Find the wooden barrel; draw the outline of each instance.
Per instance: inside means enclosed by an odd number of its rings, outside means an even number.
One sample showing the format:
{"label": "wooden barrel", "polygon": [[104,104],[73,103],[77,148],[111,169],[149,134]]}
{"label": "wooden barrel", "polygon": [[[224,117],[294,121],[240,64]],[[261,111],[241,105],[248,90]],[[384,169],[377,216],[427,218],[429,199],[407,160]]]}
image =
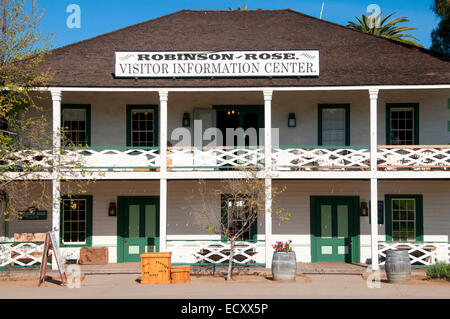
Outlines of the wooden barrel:
{"label": "wooden barrel", "polygon": [[296,277],[297,269],[297,265],[295,252],[274,252],[272,260],[272,274],[273,280],[286,281],[294,281]]}
{"label": "wooden barrel", "polygon": [[142,272],[141,283],[144,284],[171,284],[171,252],[153,252],[151,253],[145,253],[141,254],[141,274]]}
{"label": "wooden barrel", "polygon": [[388,281],[393,282],[398,282],[409,281],[411,277],[411,267],[409,255],[407,249],[399,249],[395,250],[387,250],[386,255],[385,269]]}
{"label": "wooden barrel", "polygon": [[171,269],[171,283],[186,283],[190,282],[190,266],[172,266]]}

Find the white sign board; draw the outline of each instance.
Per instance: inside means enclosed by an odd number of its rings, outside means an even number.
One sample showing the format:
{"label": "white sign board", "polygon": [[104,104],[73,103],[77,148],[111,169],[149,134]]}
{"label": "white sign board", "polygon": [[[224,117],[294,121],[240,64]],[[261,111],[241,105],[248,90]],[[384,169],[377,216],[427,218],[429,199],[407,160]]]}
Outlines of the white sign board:
{"label": "white sign board", "polygon": [[67,277],[65,273],[64,264],[61,257],[58,240],[55,232],[51,231],[52,232],[47,232],[44,245],[44,250],[42,254],[42,259],[40,269],[39,283],[38,286],[40,286],[46,279],[46,275],[48,256],[49,250],[51,246],[52,253],[55,257],[57,265],[61,278],[61,282],[63,283],[67,282]]}
{"label": "white sign board", "polygon": [[277,77],[320,76],[319,50],[293,50],[287,51],[281,50],[279,51],[205,51],[173,52],[115,52],[115,76],[119,78],[124,77],[134,78],[138,77],[149,78],[180,77]]}
{"label": "white sign board", "polygon": [[53,253],[56,259],[60,270],[63,274],[65,273],[64,264],[62,260],[60,251],[59,247],[59,243],[56,237],[56,233],[54,231],[50,231],[52,232],[49,232],[51,238]]}

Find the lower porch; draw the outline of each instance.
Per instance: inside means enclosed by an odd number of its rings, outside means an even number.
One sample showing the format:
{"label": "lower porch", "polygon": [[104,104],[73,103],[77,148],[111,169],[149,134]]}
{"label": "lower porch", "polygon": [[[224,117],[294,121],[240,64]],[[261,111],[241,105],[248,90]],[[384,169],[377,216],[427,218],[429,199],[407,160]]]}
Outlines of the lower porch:
{"label": "lower porch", "polygon": [[[228,262],[229,244],[217,234],[213,234],[196,224],[194,210],[201,208],[199,202],[189,200],[189,196],[197,187],[197,181],[167,181],[167,219],[163,226],[159,221],[159,181],[101,181],[89,185],[84,198],[89,198],[84,209],[87,216],[84,229],[80,217],[69,217],[62,206],[60,227],[62,256],[67,260],[78,260],[81,247],[107,247],[109,264],[125,264],[144,251],[171,251],[173,264],[210,265],[220,265]],[[273,207],[282,207],[291,213],[291,220],[283,222],[273,217],[270,241],[266,241],[265,218],[258,218],[255,232],[251,239],[239,242],[234,260],[236,264],[257,266],[270,268],[270,257],[266,253],[276,241],[291,241],[299,263],[337,262],[341,256],[349,264],[371,264],[371,219],[364,212],[365,203],[370,206],[370,182],[365,180],[273,180],[273,186],[286,186],[286,190],[277,200]],[[394,248],[408,248],[413,266],[427,266],[439,260],[449,262],[450,208],[450,182],[445,180],[379,180],[378,264],[383,267],[386,250]],[[4,220],[1,221],[0,268],[38,266],[40,262],[39,255],[43,248],[43,241],[24,242],[14,238],[14,234],[25,233],[41,233],[52,230],[52,209],[48,206],[46,219],[12,220],[8,223],[7,234]],[[124,218],[120,215],[123,208],[120,203],[120,198],[149,199],[147,211],[137,219],[129,214]],[[139,243],[126,245],[120,231],[122,225],[127,223],[128,231],[133,231],[133,217],[139,227],[146,226],[143,230],[144,244]],[[342,224],[337,214],[338,207],[346,204],[333,201],[351,198],[355,203],[345,214],[347,222]],[[208,198],[210,204],[220,215],[220,198]],[[161,240],[159,231],[161,227],[166,228],[165,247],[160,246]],[[110,217],[108,213],[111,203],[117,204],[117,215]],[[77,237],[73,234],[85,231],[86,237]],[[321,198],[324,202],[313,203],[313,198]],[[154,216],[153,222],[146,222],[148,216]],[[212,187],[217,181],[209,181]],[[317,204],[324,206],[321,211]],[[336,204],[336,212],[331,208]],[[330,224],[323,222],[328,218]],[[326,206],[330,206],[328,213]]]}

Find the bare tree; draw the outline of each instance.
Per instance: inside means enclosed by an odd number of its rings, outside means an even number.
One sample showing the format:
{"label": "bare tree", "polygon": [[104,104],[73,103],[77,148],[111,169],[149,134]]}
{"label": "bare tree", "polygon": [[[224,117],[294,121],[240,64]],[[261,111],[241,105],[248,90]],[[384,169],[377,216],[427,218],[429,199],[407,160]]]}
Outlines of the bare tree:
{"label": "bare tree", "polygon": [[[88,173],[83,167],[83,155],[73,150],[52,150],[51,124],[47,120],[48,115],[43,107],[44,101],[48,99],[48,92],[42,92],[37,88],[45,87],[52,77],[52,70],[43,70],[39,67],[52,45],[53,39],[52,35],[43,35],[40,29],[40,23],[44,13],[35,0],[0,0],[0,164],[0,201],[6,202],[4,214],[5,222],[19,217],[23,211],[39,206],[47,206],[53,200],[51,180],[63,180],[72,175],[81,177]],[[83,193],[89,178],[70,183],[66,190],[69,194]],[[65,146],[79,146],[68,143],[63,128],[60,134]]]}
{"label": "bare tree", "polygon": [[[213,234],[220,235],[230,242],[230,246],[227,279],[231,281],[232,277],[233,262],[235,255],[236,242],[247,240],[252,227],[256,223],[258,218],[264,218],[265,214],[265,204],[267,199],[274,203],[276,197],[285,191],[286,187],[272,187],[270,193],[265,178],[259,175],[263,171],[256,169],[249,170],[236,172],[237,173],[235,178],[224,179],[217,182],[212,181],[198,180],[198,190],[192,190],[192,195],[187,199],[188,203],[194,203],[199,206],[191,206],[186,208],[194,214],[195,222],[199,227]],[[289,220],[291,214],[287,212],[282,208],[271,210],[272,216],[276,216],[283,221]],[[220,198],[220,208],[221,212],[217,212],[217,199]]]}

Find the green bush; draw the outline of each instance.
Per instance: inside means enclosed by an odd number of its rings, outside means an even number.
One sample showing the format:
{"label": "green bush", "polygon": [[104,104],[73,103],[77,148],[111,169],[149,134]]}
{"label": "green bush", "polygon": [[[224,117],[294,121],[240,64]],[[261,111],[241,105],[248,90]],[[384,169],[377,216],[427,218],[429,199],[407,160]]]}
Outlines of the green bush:
{"label": "green bush", "polygon": [[438,262],[434,264],[430,266],[429,266],[426,272],[428,278],[445,278],[450,281],[450,264],[449,264],[442,262]]}

